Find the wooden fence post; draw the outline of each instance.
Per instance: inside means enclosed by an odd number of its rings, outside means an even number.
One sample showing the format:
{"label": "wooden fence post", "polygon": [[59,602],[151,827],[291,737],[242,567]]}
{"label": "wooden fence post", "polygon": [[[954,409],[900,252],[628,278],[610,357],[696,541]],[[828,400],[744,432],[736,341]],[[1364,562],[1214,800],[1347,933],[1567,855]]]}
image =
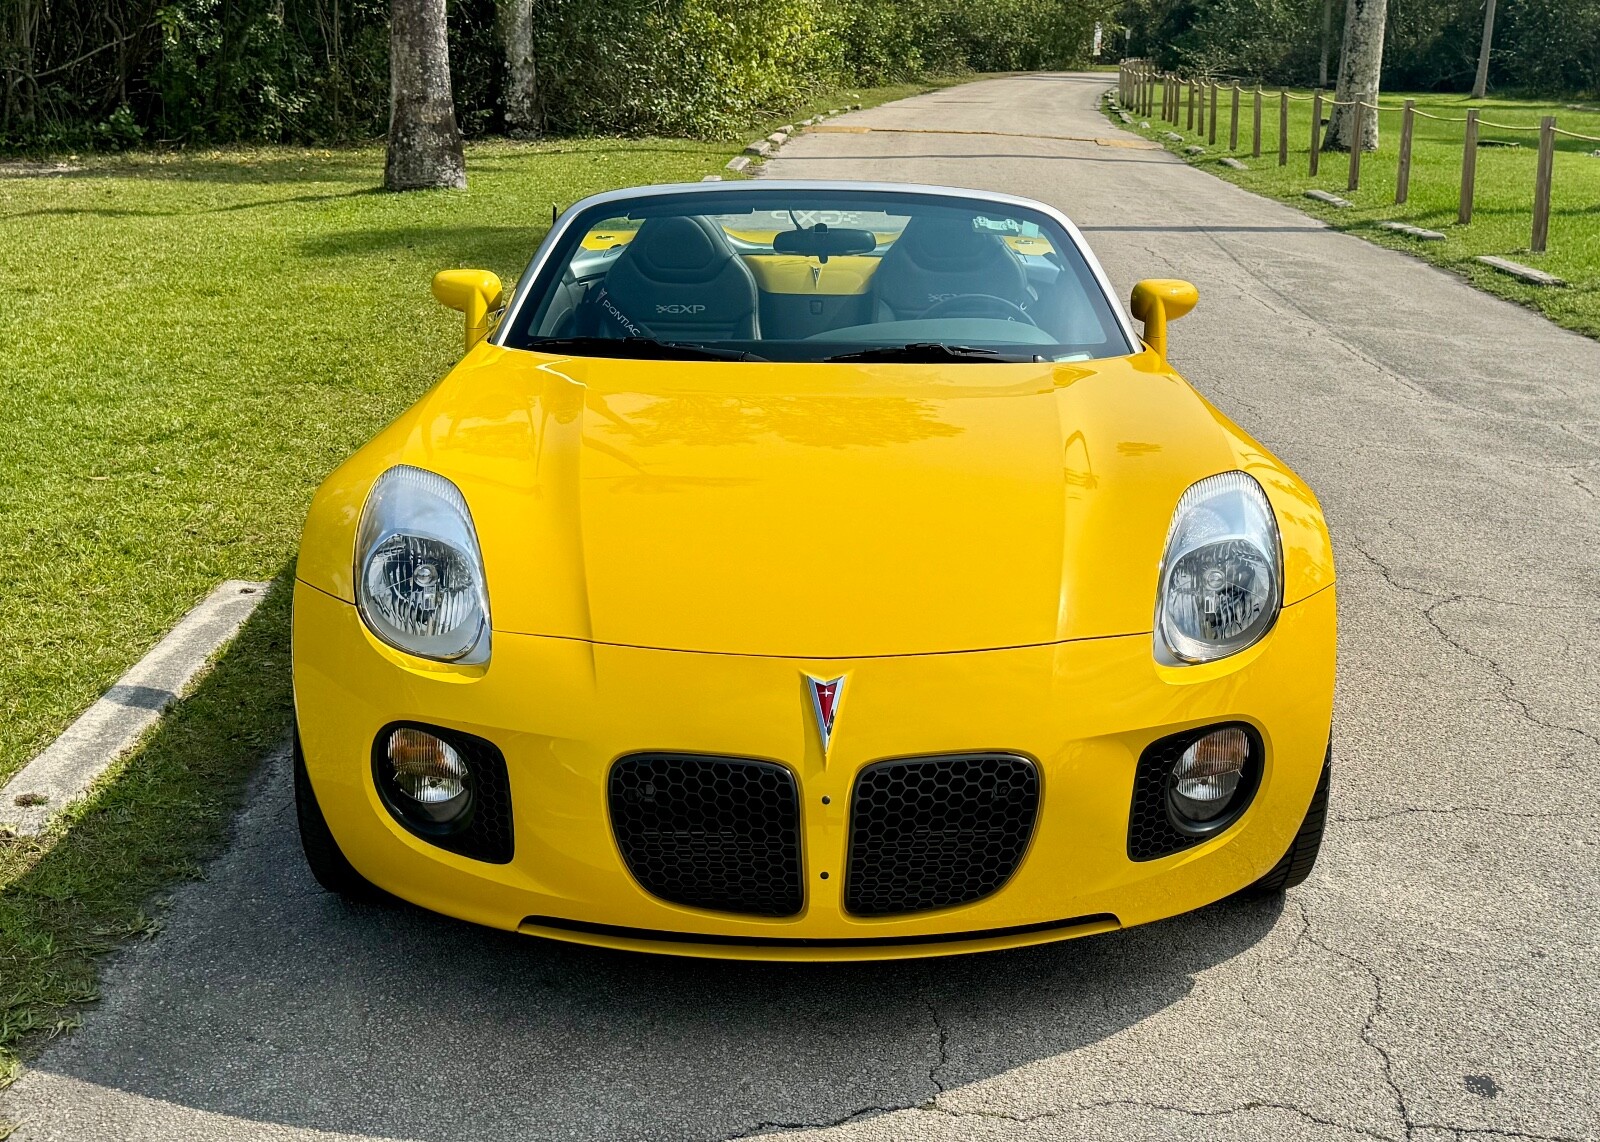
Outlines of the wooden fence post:
{"label": "wooden fence post", "polygon": [[1354,119],[1351,140],[1347,190],[1352,191],[1359,189],[1360,169],[1363,147],[1365,120],[1367,109],[1363,101],[1358,98],[1354,104],[1353,111]]}
{"label": "wooden fence post", "polygon": [[1321,141],[1323,93],[1320,88],[1315,90],[1313,100],[1309,166],[1309,176],[1316,176],[1319,168]]}
{"label": "wooden fence post", "polygon": [[1404,103],[1398,161],[1395,204],[1403,204],[1408,200],[1414,126],[1414,117],[1415,101],[1407,99]]}
{"label": "wooden fence post", "polygon": [[1553,115],[1541,119],[1534,199],[1531,251],[1538,253],[1545,251],[1547,245],[1550,211],[1556,119]]}
{"label": "wooden fence post", "polygon": [[1278,166],[1287,166],[1288,148],[1289,97],[1286,90],[1280,90]]}
{"label": "wooden fence post", "polygon": [[1252,157],[1261,157],[1262,116],[1263,93],[1259,84],[1254,93],[1253,102],[1253,130]]}
{"label": "wooden fence post", "polygon": [[1468,110],[1464,136],[1464,143],[1458,223],[1464,225],[1470,223],[1472,218],[1475,176],[1476,153],[1477,149],[1479,110]]}
{"label": "wooden fence post", "polygon": [[1238,130],[1239,108],[1241,89],[1236,82],[1232,90],[1230,136],[1229,149],[1236,152],[1238,145]]}
{"label": "wooden fence post", "polygon": [[1211,85],[1210,98],[1210,122],[1208,138],[1209,144],[1215,146],[1217,139],[1218,100],[1219,86],[1214,80]]}
{"label": "wooden fence post", "polygon": [[1194,128],[1195,112],[1195,81],[1191,80],[1186,86],[1187,100],[1187,131],[1192,132]]}
{"label": "wooden fence post", "polygon": [[1198,136],[1204,137],[1206,130],[1206,93],[1207,85],[1206,81],[1202,80],[1198,82],[1198,105],[1196,115],[1196,131]]}

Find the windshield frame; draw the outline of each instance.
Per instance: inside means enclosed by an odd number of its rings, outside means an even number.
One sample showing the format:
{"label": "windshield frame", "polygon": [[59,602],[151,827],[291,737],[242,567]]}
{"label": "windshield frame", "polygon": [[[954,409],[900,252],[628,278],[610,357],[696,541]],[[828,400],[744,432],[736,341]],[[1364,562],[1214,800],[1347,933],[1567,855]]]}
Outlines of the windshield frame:
{"label": "windshield frame", "polygon": [[1100,263],[1074,223],[1060,211],[1037,200],[994,192],[931,185],[840,180],[762,180],[755,181],[660,184],[608,191],[580,200],[560,215],[536,251],[488,342],[533,353],[539,350],[506,345],[537,285],[550,286],[541,281],[556,257],[581,241],[584,233],[577,228],[581,219],[586,225],[606,216],[603,209],[656,198],[753,196],[765,197],[791,192],[944,199],[953,204],[980,207],[993,206],[1042,214],[1061,227],[1086,267],[1125,344],[1122,353],[1107,353],[1101,360],[1136,354],[1144,348]]}

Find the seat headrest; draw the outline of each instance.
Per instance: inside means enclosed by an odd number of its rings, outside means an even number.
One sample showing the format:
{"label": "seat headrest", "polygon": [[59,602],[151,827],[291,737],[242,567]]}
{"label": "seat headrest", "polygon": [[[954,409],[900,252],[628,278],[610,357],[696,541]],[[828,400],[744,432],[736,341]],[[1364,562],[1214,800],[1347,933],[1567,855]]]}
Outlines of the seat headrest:
{"label": "seat headrest", "polygon": [[894,245],[893,249],[902,249],[913,263],[931,270],[953,270],[966,268],[994,257],[1000,244],[996,235],[977,231],[969,218],[949,218],[937,216],[923,216],[912,219]]}
{"label": "seat headrest", "polygon": [[724,233],[704,218],[689,216],[671,216],[646,220],[623,254],[645,275],[658,281],[679,282],[706,281],[721,272],[735,255]]}

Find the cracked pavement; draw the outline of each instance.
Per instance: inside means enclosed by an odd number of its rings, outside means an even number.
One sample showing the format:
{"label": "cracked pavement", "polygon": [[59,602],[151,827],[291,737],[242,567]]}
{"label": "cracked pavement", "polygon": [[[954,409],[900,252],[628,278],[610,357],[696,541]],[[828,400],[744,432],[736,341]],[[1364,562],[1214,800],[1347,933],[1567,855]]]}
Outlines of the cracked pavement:
{"label": "cracked pavement", "polygon": [[1587,647],[1600,633],[1600,347],[1404,255],[1371,246],[1154,152],[1042,136],[1116,137],[1094,106],[1112,76],[1008,77],[950,89],[838,120],[878,131],[802,135],[767,166],[769,176],[889,179],[987,187],[1049,200],[1078,220],[1124,298],[1138,277],[1186,277],[1200,286],[1201,307],[1171,329],[1174,362],[1204,393],[1308,478],[1331,519],[1341,578],[1341,673],[1336,715],[1334,805],[1322,859],[1309,882],[1280,902],[1228,903],[1145,928],[1018,952],[894,965],[719,965],[590,951],[475,929],[404,907],[349,907],[316,891],[296,852],[284,758],[264,770],[229,853],[175,900],[160,936],[123,956],[106,972],[104,1000],[0,1098],[0,1117],[22,1120],[17,1139],[296,1139],[722,1139],[781,1134],[830,1142],[1001,1139],[1381,1139],[1403,1142],[1600,1139],[1600,796],[1600,661]]}

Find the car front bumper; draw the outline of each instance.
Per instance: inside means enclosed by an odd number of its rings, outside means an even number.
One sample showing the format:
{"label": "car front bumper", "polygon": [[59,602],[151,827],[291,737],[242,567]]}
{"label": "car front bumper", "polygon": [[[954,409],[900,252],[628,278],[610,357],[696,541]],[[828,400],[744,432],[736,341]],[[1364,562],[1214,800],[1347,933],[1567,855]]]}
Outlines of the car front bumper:
{"label": "car front bumper", "polygon": [[[1153,660],[1149,634],[988,651],[847,660],[805,660],[646,649],[495,632],[491,660],[484,668],[432,665],[395,652],[372,637],[351,605],[297,581],[294,604],[294,684],[297,719],[308,773],[331,831],[350,863],[374,885],[422,907],[488,926],[604,946],[722,957],[811,960],[903,957],[1018,946],[1149,922],[1208,904],[1252,883],[1283,855],[1305,816],[1328,744],[1334,680],[1335,596],[1330,587],[1288,608],[1261,644],[1218,664],[1166,668]],[[801,912],[786,919],[736,915],[671,904],[644,891],[625,866],[608,817],[607,776],[614,760],[644,750],[768,759],[788,766],[797,779],[805,895]],[[876,760],[962,751],[1015,752],[1038,762],[1042,789],[1033,840],[1015,875],[993,895],[959,907],[879,918],[854,917],[842,906],[851,792],[856,773]],[[505,754],[511,791],[515,853],[508,864],[489,864],[442,850],[401,827],[381,802],[372,777],[372,745],[380,729],[395,721],[430,723],[486,738]],[[1218,835],[1180,853],[1139,863],[1127,856],[1134,767],[1147,744],[1177,731],[1226,720],[1251,723],[1266,745],[1260,788],[1241,818]],[[848,678],[828,751],[824,757],[805,678]]]}

